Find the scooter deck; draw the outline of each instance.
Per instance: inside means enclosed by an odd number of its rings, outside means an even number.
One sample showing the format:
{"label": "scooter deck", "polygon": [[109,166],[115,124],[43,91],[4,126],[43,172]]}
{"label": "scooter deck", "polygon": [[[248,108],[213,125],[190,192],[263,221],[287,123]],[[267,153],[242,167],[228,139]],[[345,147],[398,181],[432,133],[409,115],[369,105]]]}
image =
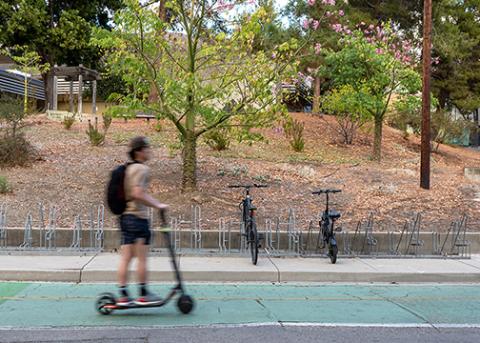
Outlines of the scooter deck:
{"label": "scooter deck", "polygon": [[133,303],[129,305],[107,304],[102,307],[110,309],[115,310],[122,310],[139,308],[143,308],[160,307],[164,306],[167,302],[164,298],[163,300],[157,302],[153,302],[145,304],[139,304]]}

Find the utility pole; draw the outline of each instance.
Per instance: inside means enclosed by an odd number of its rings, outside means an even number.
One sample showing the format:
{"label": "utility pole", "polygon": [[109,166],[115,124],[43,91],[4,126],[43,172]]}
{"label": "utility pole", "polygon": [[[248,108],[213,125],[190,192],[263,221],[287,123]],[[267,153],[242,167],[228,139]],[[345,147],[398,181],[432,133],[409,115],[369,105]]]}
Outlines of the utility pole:
{"label": "utility pole", "polygon": [[420,187],[424,189],[430,189],[430,164],[431,144],[430,117],[430,111],[431,105],[430,96],[431,62],[431,52],[432,42],[431,38],[432,26],[432,0],[424,0],[423,36],[423,71],[422,104],[422,119],[421,142],[421,172]]}

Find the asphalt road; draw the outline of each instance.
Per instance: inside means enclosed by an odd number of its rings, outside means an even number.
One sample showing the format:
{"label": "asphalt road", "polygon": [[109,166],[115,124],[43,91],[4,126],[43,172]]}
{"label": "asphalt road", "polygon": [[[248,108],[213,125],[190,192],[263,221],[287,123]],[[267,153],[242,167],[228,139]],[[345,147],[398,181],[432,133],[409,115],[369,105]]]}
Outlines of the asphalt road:
{"label": "asphalt road", "polygon": [[6,330],[0,331],[0,342],[4,343],[23,342],[34,342],[38,343],[51,342],[86,343],[94,342],[111,343],[137,343],[156,342],[167,343],[171,342],[220,343],[272,342],[279,343],[295,342],[308,343],[328,342],[403,343],[413,343],[417,342],[428,343],[479,343],[480,328],[428,328],[424,327],[416,328],[380,327],[313,327],[309,326],[295,327],[275,325],[276,326],[244,327],[207,327],[203,328],[193,327],[169,328],[109,328],[79,329]]}

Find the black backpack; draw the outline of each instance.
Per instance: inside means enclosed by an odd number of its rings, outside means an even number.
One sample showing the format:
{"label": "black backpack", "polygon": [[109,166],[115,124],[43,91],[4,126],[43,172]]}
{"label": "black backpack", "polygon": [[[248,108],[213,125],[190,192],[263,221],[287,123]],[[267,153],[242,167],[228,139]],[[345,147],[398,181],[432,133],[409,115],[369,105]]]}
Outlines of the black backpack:
{"label": "black backpack", "polygon": [[130,163],[123,164],[117,167],[112,171],[111,175],[110,180],[107,187],[107,203],[110,210],[113,214],[117,215],[121,215],[126,209],[127,202],[124,187],[124,183],[126,172],[127,167],[136,162],[128,162]]}

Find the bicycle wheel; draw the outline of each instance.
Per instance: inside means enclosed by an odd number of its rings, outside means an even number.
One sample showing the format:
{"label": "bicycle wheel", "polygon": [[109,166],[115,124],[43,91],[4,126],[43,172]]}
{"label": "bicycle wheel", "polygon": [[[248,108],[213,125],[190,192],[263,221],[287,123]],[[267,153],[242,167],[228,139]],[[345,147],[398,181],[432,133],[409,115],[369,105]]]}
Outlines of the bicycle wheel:
{"label": "bicycle wheel", "polygon": [[255,266],[256,265],[258,260],[258,250],[259,242],[258,235],[256,227],[256,225],[253,221],[251,228],[249,232],[249,237],[248,242],[250,246],[251,256],[252,262]]}
{"label": "bicycle wheel", "polygon": [[331,238],[329,242],[328,248],[329,250],[328,254],[331,262],[333,264],[335,264],[337,260],[338,251],[338,247],[334,238]]}

